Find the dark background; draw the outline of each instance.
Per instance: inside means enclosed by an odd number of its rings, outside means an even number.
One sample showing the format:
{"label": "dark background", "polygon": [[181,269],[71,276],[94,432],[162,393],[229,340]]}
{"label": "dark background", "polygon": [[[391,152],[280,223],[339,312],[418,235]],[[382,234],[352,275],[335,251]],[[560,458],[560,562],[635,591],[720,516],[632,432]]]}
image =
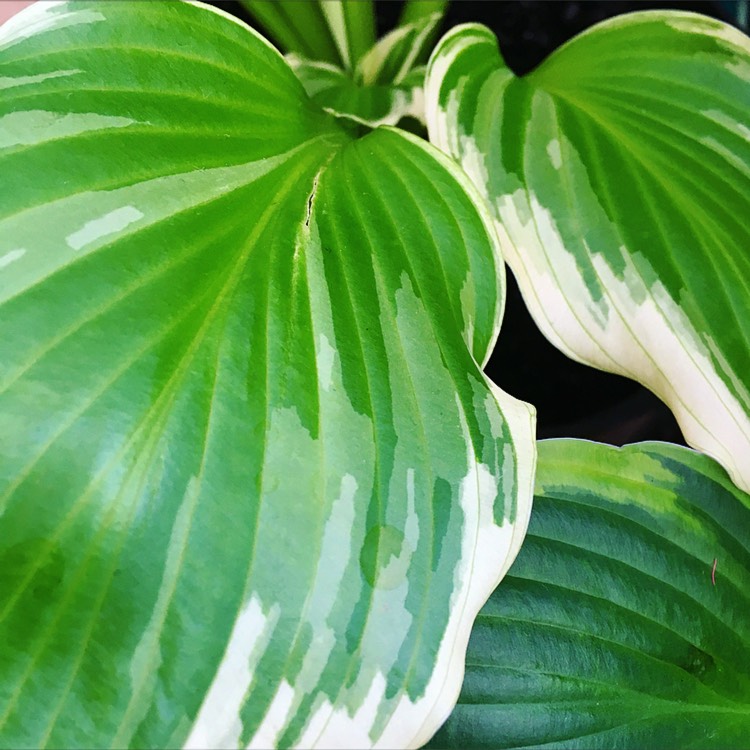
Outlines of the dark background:
{"label": "dark background", "polygon": [[[537,329],[526,310],[513,277],[509,272],[506,310],[500,337],[485,371],[498,385],[512,395],[535,405],[538,413],[538,437],[579,437],[617,444],[646,440],[664,440],[683,443],[683,438],[669,410],[650,392],[635,382],[576,363],[551,346]],[[443,31],[463,22],[481,22],[496,32],[505,61],[519,76],[531,70],[556,48],[580,32],[605,19],[628,12],[651,9],[678,9],[701,13],[738,25],[743,13],[739,0],[697,0],[693,2],[660,0],[501,0],[452,0],[442,25]],[[397,0],[381,0],[376,3],[378,37],[384,35],[397,24],[403,3]],[[238,2],[219,2],[213,3],[255,25],[248,13]]]}

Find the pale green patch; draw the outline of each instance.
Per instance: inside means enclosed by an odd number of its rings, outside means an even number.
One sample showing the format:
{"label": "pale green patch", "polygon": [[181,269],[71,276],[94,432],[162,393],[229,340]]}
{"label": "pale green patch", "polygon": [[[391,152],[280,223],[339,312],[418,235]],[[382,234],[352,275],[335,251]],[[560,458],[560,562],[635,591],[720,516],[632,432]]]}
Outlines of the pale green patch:
{"label": "pale green patch", "polygon": [[682,15],[655,12],[653,17],[657,20],[662,21],[671,28],[689,35],[694,34],[698,31],[717,40],[727,47],[730,51],[745,54],[747,50],[747,36],[739,30],[728,24],[696,13],[687,13]]}
{"label": "pale green patch", "polygon": [[552,164],[555,169],[560,169],[562,166],[562,160],[559,140],[553,139],[548,143],[547,150],[547,154],[548,154]]}
{"label": "pale green patch", "polygon": [[183,565],[188,539],[193,521],[200,490],[200,477],[192,477],[188,483],[183,500],[177,512],[168,545],[162,578],[152,615],[133,653],[130,665],[130,676],[132,688],[132,697],[120,723],[120,730],[116,736],[113,744],[122,745],[127,742],[127,734],[131,722],[140,723],[151,705],[157,684],[158,669],[153,669],[155,664],[160,666],[163,660],[160,644],[160,640],[167,612],[174,596],[177,581]]}
{"label": "pale green patch", "polygon": [[28,110],[9,113],[0,118],[0,148],[9,148],[21,146],[30,146],[47,142],[52,139],[64,139],[85,133],[115,128],[123,128],[133,125],[144,125],[130,118],[100,115],[96,113],[64,113],[39,110]]}
{"label": "pale green patch", "polygon": [[0,257],[0,269],[4,268],[7,266],[23,257],[26,253],[28,249],[22,248],[17,248],[9,251]]}
{"label": "pale green patch", "polygon": [[36,2],[3,23],[0,27],[0,51],[8,49],[28,38],[35,37],[48,32],[73,26],[90,24],[105,21],[105,15],[89,8],[78,9],[63,0],[46,0],[42,2]]}
{"label": "pale green patch", "polygon": [[133,223],[137,222],[145,216],[141,211],[133,206],[123,206],[107,213],[96,219],[89,220],[84,226],[66,237],[66,243],[74,250],[79,250],[87,245],[107,237],[118,234]]}
{"label": "pale green patch", "polygon": [[0,90],[38,83],[48,80],[76,75],[82,72],[80,69],[74,69],[70,70],[61,70],[48,72],[35,75],[7,77],[0,77]]}
{"label": "pale green patch", "polygon": [[332,383],[333,366],[337,353],[330,343],[325,334],[321,333],[318,338],[318,346],[316,352],[316,359],[320,386],[325,391],[330,391]]}

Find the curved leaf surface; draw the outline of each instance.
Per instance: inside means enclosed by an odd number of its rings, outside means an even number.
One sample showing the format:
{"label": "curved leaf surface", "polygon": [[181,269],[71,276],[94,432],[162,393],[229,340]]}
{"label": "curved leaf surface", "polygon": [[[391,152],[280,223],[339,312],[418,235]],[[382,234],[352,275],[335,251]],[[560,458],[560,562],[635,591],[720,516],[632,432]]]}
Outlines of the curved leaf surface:
{"label": "curved leaf surface", "polygon": [[403,117],[413,117],[424,124],[424,66],[415,66],[415,62],[427,53],[427,46],[442,17],[441,13],[431,13],[393,31],[381,39],[361,58],[354,73],[332,64],[310,60],[291,54],[287,59],[311,98],[329,113],[357,121],[370,127],[397,124]]}
{"label": "curved leaf surface", "polygon": [[375,20],[372,0],[278,0],[239,0],[250,13],[282,48],[284,52],[296,54],[310,60],[343,66],[347,70],[353,70],[362,56],[375,42]]}
{"label": "curved leaf surface", "polygon": [[424,124],[424,67],[413,69],[398,85],[384,84],[364,85],[355,81],[350,74],[334,65],[309,61],[291,55],[287,58],[310,98],[323,109],[333,115],[358,122],[372,128],[384,125],[396,125],[405,117],[413,117]]}
{"label": "curved leaf surface", "polygon": [[684,448],[654,443],[617,448],[579,441],[541,441],[534,509],[525,543],[514,566],[479,615],[468,647],[466,676],[457,708],[430,745],[439,748],[584,748],[627,747],[659,750],[664,747],[716,749],[746,746],[750,726],[750,497],[736,488],[715,461]]}
{"label": "curved leaf surface", "polygon": [[366,85],[379,84],[400,84],[420,60],[424,63],[422,56],[429,54],[429,45],[442,17],[442,12],[435,12],[419,18],[410,23],[399,26],[381,39],[363,56],[357,67],[357,79]]}
{"label": "curved leaf surface", "polygon": [[399,25],[403,26],[418,20],[423,17],[434,13],[438,13],[442,16],[444,15],[448,5],[448,0],[406,0],[403,6],[399,20]]}
{"label": "curved leaf surface", "polygon": [[349,70],[355,70],[360,59],[375,42],[375,14],[372,0],[366,0],[353,2],[349,0],[318,0],[320,6],[330,28],[344,65]]}
{"label": "curved leaf surface", "polygon": [[745,217],[750,215],[750,40],[736,29],[696,14],[656,10],[631,14],[601,24],[569,42],[529,75],[517,79],[503,62],[493,35],[482,26],[465,26],[445,35],[431,59],[427,85],[428,128],[431,140],[458,160],[487,197],[505,241],[504,251],[538,325],[552,342],[575,359],[640,380],[670,405],[689,443],[717,458],[742,488],[750,490],[750,228]]}
{"label": "curved leaf surface", "polygon": [[77,2],[34,5],[0,30],[0,441],[0,745],[10,747],[333,746],[404,746],[426,741],[459,693],[464,648],[475,613],[518,550],[529,512],[534,455],[530,409],[490,387],[480,369],[497,333],[504,290],[495,235],[463,175],[431,146],[393,130],[379,130],[357,142],[311,102],[281,55],[249,29],[225,14],[191,3]]}
{"label": "curved leaf surface", "polygon": [[264,0],[239,0],[261,28],[284,53],[298,54],[307,58],[332,64],[342,65],[342,60],[326,17],[320,4],[314,0],[278,0],[271,2]]}

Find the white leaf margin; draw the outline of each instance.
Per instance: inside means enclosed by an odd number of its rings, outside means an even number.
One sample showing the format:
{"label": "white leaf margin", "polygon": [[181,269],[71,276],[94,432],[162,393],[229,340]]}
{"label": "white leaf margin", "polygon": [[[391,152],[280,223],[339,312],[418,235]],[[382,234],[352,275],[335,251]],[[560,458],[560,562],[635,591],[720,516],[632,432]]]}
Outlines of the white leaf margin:
{"label": "white leaf margin", "polygon": [[[672,409],[688,444],[718,461],[740,489],[750,493],[750,392],[733,371],[711,337],[698,331],[683,309],[660,282],[649,287],[644,278],[647,264],[641,257],[637,268],[627,247],[621,246],[624,275],[622,279],[601,256],[593,256],[595,272],[607,295],[602,301],[593,299],[577,267],[574,254],[566,250],[553,216],[524,185],[509,195],[492,196],[485,158],[474,139],[463,131],[458,121],[460,90],[450,91],[446,108],[439,105],[444,79],[458,56],[476,42],[486,42],[488,30],[474,23],[453,28],[440,40],[429,61],[425,89],[425,111],[430,141],[458,162],[490,204],[504,257],[513,271],[531,315],[545,336],[561,351],[576,361],[637,380],[649,388]],[[667,11],[647,11],[654,20],[661,20],[681,32],[708,34],[746,55],[750,54],[750,39],[733,28],[694,13]],[[555,140],[549,144],[548,156],[557,170],[561,168],[561,143]],[[577,159],[577,169],[585,169],[570,143],[565,145],[565,160]],[[613,27],[628,23],[627,14],[598,25]],[[728,388],[730,381],[743,400]],[[550,253],[548,248],[561,248],[562,252]],[[532,217],[526,223],[521,214]],[[738,75],[746,69],[738,66]]]}

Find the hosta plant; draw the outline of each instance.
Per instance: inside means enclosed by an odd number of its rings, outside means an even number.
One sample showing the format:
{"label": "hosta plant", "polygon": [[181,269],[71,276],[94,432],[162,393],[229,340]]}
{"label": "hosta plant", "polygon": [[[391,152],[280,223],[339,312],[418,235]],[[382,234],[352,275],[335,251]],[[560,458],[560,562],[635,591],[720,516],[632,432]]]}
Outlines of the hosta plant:
{"label": "hosta plant", "polygon": [[[32,5],[0,30],[0,747],[416,747],[428,742],[450,714],[461,690],[467,642],[478,611],[459,707],[433,742],[458,746],[734,744],[745,736],[750,698],[748,385],[750,281],[746,222],[750,168],[750,43],[737,31],[692,13],[638,13],[597,27],[571,42],[526,78],[513,77],[488,30],[474,25],[451,30],[429,55],[445,3],[408,3],[397,30],[376,41],[370,2],[245,3],[287,56],[229,13],[199,3],[72,0]],[[576,441],[540,444],[537,486],[533,407],[504,393],[482,373],[501,326],[507,258],[543,331],[573,357],[642,380],[672,406],[690,442],[719,461],[683,448],[651,444],[620,450]],[[486,602],[522,548],[535,491],[538,510],[514,571]]]}

